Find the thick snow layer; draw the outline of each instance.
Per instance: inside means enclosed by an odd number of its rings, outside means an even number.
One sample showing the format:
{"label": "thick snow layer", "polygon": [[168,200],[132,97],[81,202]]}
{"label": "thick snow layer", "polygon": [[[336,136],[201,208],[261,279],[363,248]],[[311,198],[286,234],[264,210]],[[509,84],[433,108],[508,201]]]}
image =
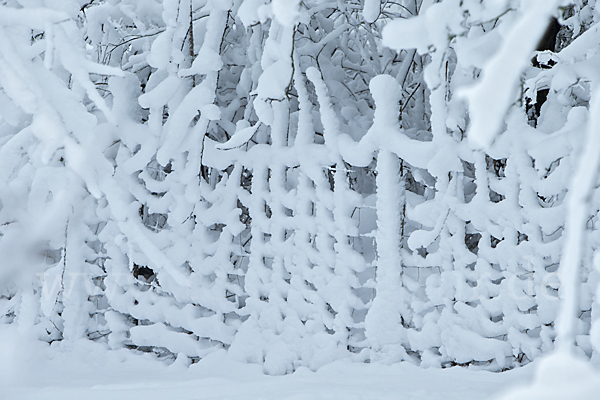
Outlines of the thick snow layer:
{"label": "thick snow layer", "polygon": [[528,9],[506,36],[501,47],[483,70],[483,77],[476,86],[464,91],[463,94],[469,103],[470,115],[472,120],[468,131],[469,141],[475,148],[486,148],[490,146],[501,129],[506,112],[516,98],[517,84],[520,74],[527,65],[539,39],[543,34],[548,24],[549,19],[556,8],[557,1],[537,0],[530,2]]}
{"label": "thick snow layer", "polygon": [[[259,123],[254,124],[256,125],[243,127],[242,129],[236,130],[235,134],[226,142],[215,146],[217,149],[224,150],[229,150],[234,148],[239,147],[247,143],[257,131],[260,125]],[[240,122],[246,122],[244,121],[238,122],[238,127],[245,125]]]}
{"label": "thick snow layer", "polygon": [[379,16],[381,10],[380,9],[381,4],[379,0],[365,0],[363,8],[363,15],[365,19],[368,23],[372,23],[376,21]]}
{"label": "thick snow layer", "polygon": [[80,341],[70,345],[55,343],[51,347],[40,343],[34,345],[19,337],[14,327],[0,326],[0,399],[88,400],[221,399],[233,400],[252,399],[270,400],[381,399],[416,399],[473,400],[490,399],[529,380],[533,369],[528,367],[500,374],[461,368],[441,369],[422,369],[408,363],[390,365],[334,362],[313,372],[305,368],[298,369],[294,374],[283,376],[264,376],[261,366],[232,361],[224,351],[214,353],[188,368],[187,363],[179,359],[169,366],[150,357],[135,355],[127,350],[106,351],[102,346],[88,341]]}
{"label": "thick snow layer", "polygon": [[237,14],[240,19],[246,28],[259,22],[261,19],[259,15],[259,11],[263,11],[266,1],[264,0],[245,0],[240,6]]}
{"label": "thick snow layer", "polygon": [[69,19],[68,14],[49,9],[37,8],[39,9],[29,9],[25,10],[21,9],[16,9],[9,7],[0,6],[0,25],[23,25],[33,29],[38,29],[49,24],[61,22]]}
{"label": "thick snow layer", "polygon": [[426,17],[421,15],[413,18],[394,20],[386,25],[383,31],[383,43],[385,46],[396,50],[416,48],[420,54],[426,53],[431,45],[431,41],[427,27]]}
{"label": "thick snow layer", "polygon": [[294,26],[300,17],[300,0],[273,0],[272,5],[273,13],[276,19],[281,25],[286,26]]}
{"label": "thick snow layer", "polygon": [[514,390],[500,400],[550,400],[569,399],[590,400],[598,398],[600,391],[600,380],[597,371],[594,371],[588,362],[565,353],[556,353],[537,362],[537,367],[534,384]]}

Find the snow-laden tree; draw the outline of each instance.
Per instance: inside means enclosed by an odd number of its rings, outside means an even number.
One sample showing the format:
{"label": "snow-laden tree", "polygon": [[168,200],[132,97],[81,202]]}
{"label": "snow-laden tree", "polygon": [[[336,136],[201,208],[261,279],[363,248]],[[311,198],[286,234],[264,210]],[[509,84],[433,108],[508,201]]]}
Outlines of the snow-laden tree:
{"label": "snow-laden tree", "polygon": [[38,339],[71,341],[86,337],[94,339],[101,336],[102,317],[98,310],[106,307],[99,288],[104,257],[97,235],[105,223],[95,212],[100,198],[110,190],[112,166],[102,152],[111,146],[115,138],[107,128],[107,122],[115,119],[103,98],[96,90],[90,76],[122,75],[122,71],[90,62],[84,52],[85,47],[75,20],[79,10],[73,3],[55,10],[42,10],[34,7],[20,8],[3,5],[0,20],[1,38],[2,136],[2,189],[1,193],[3,278],[3,317],[16,323],[23,332]]}
{"label": "snow-laden tree", "polygon": [[[593,68],[598,42],[596,2],[459,1],[243,0],[98,0],[90,1],[0,1],[0,175],[0,322],[15,324],[38,339],[67,343],[84,338],[165,357],[196,360],[222,347],[240,360],[264,364],[267,373],[288,373],[303,365],[314,369],[337,358],[389,362],[407,360],[426,366],[474,365],[498,371],[529,362],[553,347],[558,299],[567,201],[578,162],[596,77]],[[593,338],[598,277],[592,266],[598,239],[595,190],[587,211],[582,273],[578,280],[581,296],[573,307],[577,325],[569,334],[588,358],[597,356]]]}

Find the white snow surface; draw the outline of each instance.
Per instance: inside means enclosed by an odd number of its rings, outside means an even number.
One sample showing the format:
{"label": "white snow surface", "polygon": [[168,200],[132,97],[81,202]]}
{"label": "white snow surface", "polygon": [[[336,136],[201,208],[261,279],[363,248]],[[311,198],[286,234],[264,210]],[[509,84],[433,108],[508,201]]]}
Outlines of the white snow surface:
{"label": "white snow surface", "polygon": [[511,391],[500,400],[550,400],[569,399],[588,400],[597,399],[600,392],[600,380],[597,372],[586,359],[582,359],[567,352],[555,352],[549,356],[537,360],[534,383]]}
{"label": "white snow surface", "polygon": [[315,372],[302,367],[292,374],[283,376],[267,376],[260,365],[241,363],[231,360],[224,351],[219,351],[190,366],[178,359],[171,366],[152,357],[136,355],[128,350],[107,351],[104,346],[88,341],[81,341],[73,343],[35,344],[18,334],[13,326],[0,326],[0,398],[8,400],[42,399],[46,400],[97,399],[129,400],[142,399],[146,400],[221,399],[233,400],[252,399],[270,400],[381,399],[443,399],[447,400],[492,399],[530,380],[533,374],[533,368],[527,367],[499,374],[462,368],[440,369],[422,369],[407,362],[391,365],[336,362],[326,365]]}
{"label": "white snow surface", "polygon": [[379,16],[381,9],[380,11],[381,4],[379,0],[365,0],[363,8],[363,15],[365,19],[368,23],[372,23],[376,21]]}

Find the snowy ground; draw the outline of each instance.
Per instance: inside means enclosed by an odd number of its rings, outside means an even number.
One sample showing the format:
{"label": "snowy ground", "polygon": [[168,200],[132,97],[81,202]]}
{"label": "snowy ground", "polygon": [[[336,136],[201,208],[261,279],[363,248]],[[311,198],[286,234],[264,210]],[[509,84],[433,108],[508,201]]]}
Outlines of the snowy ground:
{"label": "snowy ground", "polygon": [[93,343],[83,342],[62,353],[43,345],[34,346],[22,339],[18,339],[15,331],[0,325],[0,400],[74,400],[119,399],[170,400],[207,399],[240,400],[322,400],[333,399],[356,400],[361,399],[402,400],[419,399],[470,400],[493,399],[502,393],[531,379],[533,368],[529,367],[500,374],[456,368],[448,369],[421,369],[406,363],[391,366],[368,364],[333,363],[313,372],[302,368],[289,376],[265,376],[260,366],[242,364],[228,359],[224,352],[214,354],[188,368],[176,363],[168,366],[149,357],[134,355],[127,350],[107,352]]}

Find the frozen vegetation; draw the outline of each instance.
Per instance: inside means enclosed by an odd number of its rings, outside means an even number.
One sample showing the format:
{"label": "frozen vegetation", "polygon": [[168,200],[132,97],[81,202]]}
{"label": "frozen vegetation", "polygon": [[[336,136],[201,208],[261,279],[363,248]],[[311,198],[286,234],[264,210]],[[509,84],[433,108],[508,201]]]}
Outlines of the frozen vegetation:
{"label": "frozen vegetation", "polygon": [[[597,188],[600,163],[600,11],[593,0],[0,0],[0,399],[106,398],[339,399],[481,399],[505,394],[506,399],[595,399],[600,388],[600,316],[600,192]],[[503,393],[528,381],[531,385]]]}

